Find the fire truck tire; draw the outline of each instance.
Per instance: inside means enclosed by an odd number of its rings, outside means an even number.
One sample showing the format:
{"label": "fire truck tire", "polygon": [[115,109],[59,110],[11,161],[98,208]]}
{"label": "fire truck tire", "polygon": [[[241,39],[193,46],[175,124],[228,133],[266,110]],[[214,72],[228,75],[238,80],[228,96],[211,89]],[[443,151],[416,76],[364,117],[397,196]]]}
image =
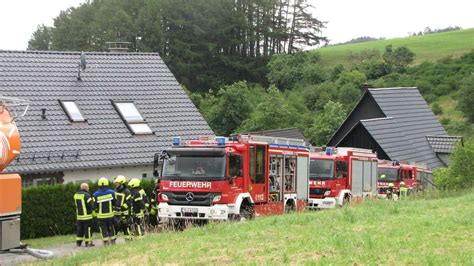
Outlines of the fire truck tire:
{"label": "fire truck tire", "polygon": [[351,196],[348,194],[346,194],[343,199],[342,206],[349,205],[351,201]]}
{"label": "fire truck tire", "polygon": [[285,213],[290,213],[295,211],[295,205],[293,200],[288,200],[285,205]]}
{"label": "fire truck tire", "polygon": [[171,219],[173,220],[169,220],[168,224],[168,228],[173,231],[184,231],[182,230],[186,229],[186,220],[180,219]]}
{"label": "fire truck tire", "polygon": [[241,205],[239,214],[240,221],[251,220],[255,218],[255,208],[251,205],[246,202],[245,202]]}

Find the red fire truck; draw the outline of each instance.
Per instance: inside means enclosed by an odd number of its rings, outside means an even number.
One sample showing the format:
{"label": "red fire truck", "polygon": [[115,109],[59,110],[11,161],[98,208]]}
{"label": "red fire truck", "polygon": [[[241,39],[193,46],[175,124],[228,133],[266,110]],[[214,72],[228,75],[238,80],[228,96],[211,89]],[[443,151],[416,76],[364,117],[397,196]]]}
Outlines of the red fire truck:
{"label": "red fire truck", "polygon": [[[164,153],[159,196],[159,217],[168,221],[199,220],[237,220],[250,219],[258,215],[280,214],[288,211],[304,209],[308,196],[308,169],[309,151],[303,140],[245,135],[240,135],[229,139],[221,137],[188,141],[183,141],[179,138],[173,138],[173,147]],[[155,156],[155,166],[157,166],[157,156]]]}
{"label": "red fire truck", "polygon": [[409,193],[431,188],[433,184],[432,181],[432,171],[425,165],[417,163],[413,163],[393,161],[379,161],[378,188],[379,197],[386,197],[386,191],[388,188],[390,183],[393,183],[394,189],[394,193],[399,193],[400,183],[403,181],[408,189]]}
{"label": "red fire truck", "polygon": [[375,153],[369,150],[354,148],[344,148],[340,147],[336,148],[329,147],[324,151],[310,153],[310,179],[309,183],[310,189],[308,203],[309,209],[331,208],[349,203],[353,199],[361,198],[377,195],[377,169],[378,161]]}

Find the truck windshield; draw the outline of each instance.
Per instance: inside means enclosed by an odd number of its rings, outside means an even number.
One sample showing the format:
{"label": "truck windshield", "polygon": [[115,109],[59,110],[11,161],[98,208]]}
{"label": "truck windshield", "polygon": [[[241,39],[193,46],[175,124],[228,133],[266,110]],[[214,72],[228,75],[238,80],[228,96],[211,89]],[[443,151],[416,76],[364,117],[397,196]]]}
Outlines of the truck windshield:
{"label": "truck windshield", "polygon": [[311,159],[310,164],[310,179],[315,180],[326,180],[333,179],[334,177],[334,162],[333,160]]}
{"label": "truck windshield", "polygon": [[165,180],[205,180],[207,181],[224,180],[225,176],[225,156],[209,155],[172,155],[169,159],[164,161],[163,178]]}
{"label": "truck windshield", "polygon": [[398,179],[398,169],[396,168],[379,168],[378,181],[385,182],[396,182]]}

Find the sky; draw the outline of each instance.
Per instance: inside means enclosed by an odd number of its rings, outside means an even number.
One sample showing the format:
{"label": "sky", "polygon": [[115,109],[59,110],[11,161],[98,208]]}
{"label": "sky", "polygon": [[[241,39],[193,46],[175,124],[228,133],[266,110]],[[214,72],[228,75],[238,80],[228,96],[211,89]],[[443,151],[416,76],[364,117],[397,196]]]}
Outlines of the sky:
{"label": "sky", "polygon": [[[362,36],[393,38],[408,36],[408,32],[420,32],[427,26],[432,29],[443,28],[450,26],[460,26],[464,28],[474,28],[474,0],[468,0],[380,0],[308,0],[316,8],[314,13],[318,19],[328,22],[322,34],[330,39],[331,44],[347,41]],[[52,27],[54,18],[62,11],[71,6],[77,6],[86,0],[0,0],[0,49],[9,50],[22,50],[26,49],[28,41],[38,25],[43,24]]]}

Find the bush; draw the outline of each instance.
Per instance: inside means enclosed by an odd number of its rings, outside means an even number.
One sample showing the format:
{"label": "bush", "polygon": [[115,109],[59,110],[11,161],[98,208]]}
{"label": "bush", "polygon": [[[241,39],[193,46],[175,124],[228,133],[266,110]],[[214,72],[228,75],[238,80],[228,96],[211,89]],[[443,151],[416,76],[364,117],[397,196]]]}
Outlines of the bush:
{"label": "bush", "polygon": [[434,181],[437,187],[441,189],[457,189],[470,188],[474,187],[474,141],[470,141],[466,142],[464,146],[459,145],[455,150],[451,156],[451,162],[449,167],[444,169],[438,169],[434,171]]}
{"label": "bush", "polygon": [[435,115],[439,115],[443,113],[442,107],[437,103],[434,103],[431,107],[432,110]]}
{"label": "bush", "polygon": [[[73,199],[73,195],[79,190],[79,185],[70,183],[63,185],[58,185],[34,187],[23,189],[22,194],[21,234],[22,239],[43,237],[57,235],[74,234],[76,230],[75,223],[75,207]],[[153,180],[143,180],[142,186],[146,191],[150,196],[154,186]],[[96,183],[90,184],[90,192],[94,193],[97,189]]]}
{"label": "bush", "polygon": [[459,92],[459,106],[458,108],[463,112],[464,112],[465,117],[468,118],[469,122],[474,123],[474,74],[472,74],[469,78],[465,80]]}

